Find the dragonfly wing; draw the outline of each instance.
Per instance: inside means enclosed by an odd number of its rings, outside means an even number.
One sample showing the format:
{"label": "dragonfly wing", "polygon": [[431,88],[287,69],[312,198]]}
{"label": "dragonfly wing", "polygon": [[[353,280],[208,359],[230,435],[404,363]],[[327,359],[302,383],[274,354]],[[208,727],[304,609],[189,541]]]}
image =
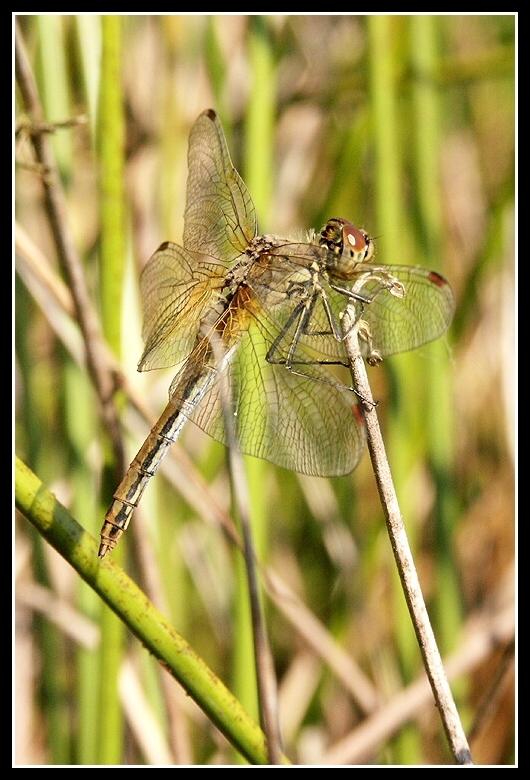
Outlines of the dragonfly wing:
{"label": "dragonfly wing", "polygon": [[[455,299],[451,287],[445,279],[437,273],[420,267],[390,266],[379,266],[385,274],[389,274],[403,285],[405,292],[404,297],[395,296],[388,290],[377,291],[378,283],[370,280],[361,288],[363,293],[369,297],[375,292],[375,296],[371,302],[363,307],[361,317],[368,324],[373,348],[383,357],[415,349],[443,335],[451,322],[455,308]],[[356,304],[357,311],[361,311],[360,306]]]}
{"label": "dragonfly wing", "polygon": [[[302,302],[314,296],[314,304],[308,314],[302,330],[295,334],[299,345],[314,355],[320,355],[326,361],[346,361],[345,345],[333,333],[340,334],[342,315],[351,299],[356,312],[369,327],[371,344],[363,347],[366,357],[375,350],[383,357],[414,349],[441,336],[447,329],[454,314],[455,302],[451,287],[441,275],[420,267],[375,265],[358,263],[351,279],[344,281],[337,280],[322,271],[326,260],[324,254],[327,250],[311,244],[296,244],[286,243],[273,248],[254,263],[247,281],[262,305],[283,335],[278,347],[278,355],[284,354],[293,339],[299,320],[294,313],[297,308],[302,317]],[[333,288],[331,283],[345,290],[352,290],[367,302],[359,301]]]}
{"label": "dragonfly wing", "polygon": [[216,300],[223,283],[225,268],[211,259],[166,241],[153,255],[142,273],[141,283],[144,323],[142,332],[145,348],[138,367],[142,371],[171,366],[184,360],[194,346],[201,319]]}
{"label": "dragonfly wing", "polygon": [[210,109],[203,112],[194,123],[190,133],[188,156],[188,172],[183,241],[186,248],[218,258],[227,263],[232,262],[244,252],[248,245],[257,234],[257,221],[256,212],[248,189],[232,164],[222,126],[215,112]]}
{"label": "dragonfly wing", "polygon": [[[284,468],[300,473],[321,476],[334,476],[350,473],[356,466],[364,450],[365,436],[354,393],[342,385],[334,384],[331,375],[315,364],[307,366],[307,373],[300,375],[289,370],[283,365],[269,363],[265,358],[273,335],[274,325],[261,318],[252,320],[248,330],[243,333],[227,369],[234,426],[238,446],[244,453],[268,460]],[[190,418],[202,429],[218,441],[230,447],[223,419],[219,381]]]}

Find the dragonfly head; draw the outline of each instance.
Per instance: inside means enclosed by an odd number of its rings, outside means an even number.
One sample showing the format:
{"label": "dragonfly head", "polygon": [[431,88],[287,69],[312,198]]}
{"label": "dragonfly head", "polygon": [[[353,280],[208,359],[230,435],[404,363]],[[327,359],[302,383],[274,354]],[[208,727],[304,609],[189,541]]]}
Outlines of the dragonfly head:
{"label": "dragonfly head", "polygon": [[327,222],[320,232],[319,244],[327,249],[334,256],[329,259],[328,269],[338,277],[349,278],[352,269],[358,263],[368,262],[372,259],[375,249],[373,241],[364,230],[356,227],[350,222],[343,219],[333,218]]}

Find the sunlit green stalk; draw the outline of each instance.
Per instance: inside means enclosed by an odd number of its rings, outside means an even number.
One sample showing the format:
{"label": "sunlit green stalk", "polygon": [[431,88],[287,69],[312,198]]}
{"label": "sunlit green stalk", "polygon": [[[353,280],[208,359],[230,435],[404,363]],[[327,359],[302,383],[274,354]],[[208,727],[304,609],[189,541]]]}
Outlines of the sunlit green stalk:
{"label": "sunlit green stalk", "polygon": [[[369,17],[370,49],[370,91],[373,113],[373,133],[376,159],[375,174],[375,197],[377,233],[382,236],[380,249],[384,262],[413,263],[413,257],[393,254],[393,247],[397,245],[402,249],[410,246],[411,232],[403,205],[405,165],[401,134],[403,96],[400,92],[400,60],[398,46],[403,19],[382,15]],[[408,413],[415,390],[410,388],[412,376],[406,355],[400,357],[398,362],[394,361],[386,369],[396,374],[393,388],[394,404],[385,437],[390,464],[402,513],[406,520],[412,551],[416,548],[414,524],[410,522],[412,502],[407,487],[410,483],[410,472],[416,456],[413,430]],[[420,662],[414,634],[402,595],[399,579],[396,572],[392,579],[394,591],[394,629],[398,646],[399,663],[405,679],[411,679]],[[400,763],[411,759],[416,753],[417,746],[409,743],[404,731],[397,749]],[[411,729],[407,734],[414,740]]]}
{"label": "sunlit green stalk", "polygon": [[[245,123],[244,154],[244,177],[257,209],[260,226],[269,211],[274,181],[272,174],[273,166],[274,113],[275,99],[275,72],[270,37],[267,33],[267,20],[257,15],[249,20],[249,59],[252,80]],[[250,619],[250,608],[248,596],[248,582],[242,557],[237,555],[236,572],[238,587],[236,611],[237,628],[233,662],[234,678],[234,687],[238,697],[251,713],[257,713],[256,673],[254,666],[254,647]],[[267,554],[269,516],[267,502],[262,498],[268,464],[253,458],[245,458],[246,476],[248,482],[253,540],[258,560],[266,560]]]}
{"label": "sunlit green stalk", "polygon": [[[121,323],[123,288],[125,268],[124,157],[125,128],[121,71],[121,17],[103,15],[102,20],[102,56],[98,128],[101,218],[100,267],[102,326],[105,337],[117,356],[121,351]],[[99,736],[97,742],[99,764],[119,764],[122,759],[122,732],[123,726],[122,711],[118,694],[118,676],[123,657],[124,632],[122,624],[104,607],[101,617],[102,645],[102,666],[100,684],[100,717],[98,723]]]}
{"label": "sunlit green stalk", "polygon": [[100,246],[102,323],[106,339],[118,356],[120,352],[123,285],[125,272],[125,252],[126,248],[125,233],[124,181],[125,128],[121,68],[121,18],[113,16],[102,16],[102,59],[98,125],[99,172],[100,176],[101,235]]}
{"label": "sunlit green stalk", "polygon": [[[64,34],[65,26],[65,21],[61,16],[53,14],[45,14],[37,16],[40,46],[40,93],[46,120],[50,122],[62,121],[73,118],[70,114],[70,106]],[[51,139],[55,159],[61,174],[71,173],[72,159],[72,148],[69,134],[62,133],[60,137],[56,137]]]}
{"label": "sunlit green stalk", "polygon": [[263,734],[239,703],[166,619],[149,601],[145,595],[114,562],[110,556],[102,562],[97,556],[99,543],[84,530],[20,459],[15,460],[15,499],[17,508],[38,530],[41,535],[56,549],[120,618],[152,654],[164,664],[204,711],[212,721],[251,763],[264,764],[267,760]]}
{"label": "sunlit green stalk", "polygon": [[[436,552],[438,564],[438,576],[444,584],[443,597],[436,605],[436,616],[442,649],[446,652],[453,650],[460,623],[461,603],[451,544],[453,525],[456,508],[450,464],[453,458],[452,392],[447,347],[443,341],[431,347],[433,358],[429,363],[426,372],[428,391],[426,396],[427,444],[432,472],[436,487],[436,506],[434,515],[436,524]],[[416,76],[413,83],[413,102],[416,120],[413,125],[419,130],[415,135],[416,182],[418,195],[418,210],[422,225],[426,260],[430,267],[440,269],[443,244],[443,224],[441,178],[441,146],[440,139],[442,120],[441,96],[434,77],[439,67],[437,32],[439,27],[434,17],[418,15],[410,18],[411,48],[413,70]]]}

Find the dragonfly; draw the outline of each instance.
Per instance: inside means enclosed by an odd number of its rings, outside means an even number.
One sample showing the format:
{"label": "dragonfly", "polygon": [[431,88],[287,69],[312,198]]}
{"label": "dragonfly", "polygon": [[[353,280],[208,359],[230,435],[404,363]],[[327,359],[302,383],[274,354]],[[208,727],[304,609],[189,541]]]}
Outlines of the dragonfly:
{"label": "dragonfly", "polygon": [[[229,426],[241,451],[298,473],[327,477],[349,474],[357,465],[365,449],[365,434],[354,388],[338,380],[334,366],[348,366],[341,319],[346,307],[353,308],[363,356],[372,365],[393,354],[411,350],[443,335],[452,320],[455,303],[451,286],[439,273],[416,266],[375,264],[373,241],[366,232],[345,219],[331,218],[319,233],[311,232],[304,243],[258,233],[257,213],[248,189],[232,163],[221,123],[215,111],[207,108],[196,120],[190,131],[183,245],[163,242],[144,268],[140,281],[144,316],[143,335],[145,347],[137,369],[143,371],[178,366],[169,390],[169,402],[134,459],[114,495],[101,529],[100,559],[113,549],[126,529],[146,487],[172,443],[176,441],[189,419],[218,441],[230,446]],[[225,425],[226,403],[220,379],[228,386],[230,426]]]}

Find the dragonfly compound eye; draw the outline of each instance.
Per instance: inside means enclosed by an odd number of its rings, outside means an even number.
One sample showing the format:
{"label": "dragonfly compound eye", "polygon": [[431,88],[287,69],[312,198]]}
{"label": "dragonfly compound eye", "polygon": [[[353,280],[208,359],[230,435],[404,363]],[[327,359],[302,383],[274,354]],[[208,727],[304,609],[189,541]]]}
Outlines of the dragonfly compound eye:
{"label": "dragonfly compound eye", "polygon": [[373,242],[365,231],[356,227],[350,222],[346,220],[334,218],[328,221],[320,233],[320,245],[325,247],[334,254],[347,258],[352,258],[356,262],[366,262],[370,260],[374,253],[374,247]]}
{"label": "dragonfly compound eye", "polygon": [[346,256],[351,256],[358,262],[366,262],[370,261],[374,253],[374,245],[372,240],[364,230],[356,227],[352,223],[345,221],[343,225],[343,249],[342,254]]}

